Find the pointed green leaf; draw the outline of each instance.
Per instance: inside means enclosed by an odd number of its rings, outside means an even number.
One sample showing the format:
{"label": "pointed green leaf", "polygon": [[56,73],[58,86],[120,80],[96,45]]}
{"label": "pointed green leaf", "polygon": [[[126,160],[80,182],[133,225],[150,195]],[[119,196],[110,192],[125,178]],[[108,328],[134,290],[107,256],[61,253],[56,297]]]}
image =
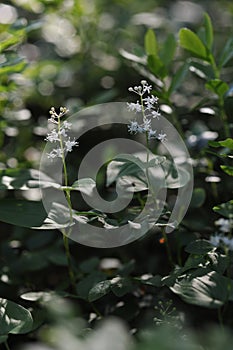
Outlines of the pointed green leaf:
{"label": "pointed green leaf", "polygon": [[147,61],[148,67],[153,74],[158,77],[162,79],[167,75],[167,70],[164,64],[160,58],[158,56],[154,55],[148,55],[148,59]]}
{"label": "pointed green leaf", "polygon": [[25,227],[31,227],[35,226],[36,227],[41,226],[43,222],[47,216],[47,214],[43,206],[42,202],[30,201],[25,200],[9,199],[0,199],[0,221],[2,221],[13,225]]}
{"label": "pointed green leaf", "polygon": [[90,289],[88,296],[88,300],[91,302],[95,301],[99,299],[105,295],[110,291],[111,285],[111,281],[107,280],[97,283],[91,290]]}
{"label": "pointed green leaf", "polygon": [[189,63],[187,62],[180,67],[172,78],[171,84],[168,91],[169,95],[171,94],[179,88],[186,76],[188,72],[189,68]]}
{"label": "pointed green leaf", "polygon": [[165,41],[163,46],[159,54],[159,57],[166,67],[168,67],[173,60],[176,49],[177,43],[174,35],[173,34],[169,34]]}
{"label": "pointed green leaf", "polygon": [[144,42],[145,50],[147,55],[158,55],[158,50],[156,37],[155,32],[151,29],[149,29],[146,34],[145,37]]}
{"label": "pointed green leaf", "polygon": [[211,51],[213,43],[213,29],[212,22],[210,16],[206,13],[204,14],[204,18],[205,36],[205,41],[206,45],[210,51]]}
{"label": "pointed green leaf", "polygon": [[196,56],[204,59],[208,61],[208,57],[206,49],[204,45],[197,35],[192,31],[191,30],[186,28],[182,28],[179,33],[180,46],[185,49],[189,51],[191,53]]}
{"label": "pointed green leaf", "polygon": [[221,169],[227,174],[231,176],[233,176],[233,166],[220,165]]}
{"label": "pointed green leaf", "polygon": [[0,299],[0,335],[6,335],[10,333],[19,334],[23,334],[29,332],[32,328],[33,322],[31,314],[29,311],[20,305],[6,299]]}
{"label": "pointed green leaf", "polygon": [[212,271],[202,276],[191,279],[187,276],[182,279],[178,281],[170,288],[175,294],[179,295],[182,299],[188,303],[204,307],[211,308],[218,308],[222,306],[227,300],[232,299],[232,292],[229,296],[229,287],[232,291],[233,285],[233,281],[228,278],[221,275],[214,271]]}
{"label": "pointed green leaf", "polygon": [[227,139],[220,141],[209,141],[209,145],[213,147],[225,147],[231,149],[229,150],[233,150],[233,139],[231,138],[227,138]]}
{"label": "pointed green leaf", "polygon": [[229,88],[228,84],[219,79],[211,79],[213,80],[209,80],[205,85],[206,88],[211,91],[218,95],[219,97],[223,97],[225,93],[229,90]]}
{"label": "pointed green leaf", "polygon": [[193,254],[202,255],[207,253],[212,250],[213,250],[213,246],[209,241],[202,239],[201,239],[190,243],[185,249],[186,252]]}
{"label": "pointed green leaf", "polygon": [[218,65],[219,67],[220,68],[226,65],[231,58],[232,60],[233,54],[233,39],[231,36],[227,41],[224,47],[221,55],[219,61]]}
{"label": "pointed green leaf", "polygon": [[231,200],[225,203],[220,204],[214,207],[213,208],[214,211],[221,215],[227,217],[225,218],[229,218],[231,217],[232,219],[233,213],[233,200]]}

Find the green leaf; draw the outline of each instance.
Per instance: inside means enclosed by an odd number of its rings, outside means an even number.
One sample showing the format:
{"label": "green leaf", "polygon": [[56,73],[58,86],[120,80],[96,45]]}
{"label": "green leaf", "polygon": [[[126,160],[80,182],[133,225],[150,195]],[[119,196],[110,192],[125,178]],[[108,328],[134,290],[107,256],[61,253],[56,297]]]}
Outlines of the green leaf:
{"label": "green leaf", "polygon": [[226,65],[231,58],[232,60],[233,54],[233,38],[231,37],[230,36],[226,43],[222,51],[222,53],[220,57],[218,65],[219,67],[220,68]]}
{"label": "green leaf", "polygon": [[178,281],[172,286],[170,288],[173,292],[181,297],[187,303],[209,308],[218,308],[222,306],[227,300],[232,298],[232,295],[229,296],[229,286],[232,291],[233,285],[233,281],[221,275],[214,271],[212,271],[202,276],[191,279],[187,276],[182,279]]}
{"label": "green leaf", "polygon": [[206,254],[210,251],[213,250],[213,246],[209,241],[202,239],[201,240],[197,240],[188,244],[188,245],[185,249],[186,252],[193,254],[202,255]]}
{"label": "green leaf", "polygon": [[173,34],[169,34],[166,39],[162,48],[159,54],[159,57],[166,67],[169,67],[170,64],[173,60],[176,49],[176,45],[177,45],[175,37]]}
{"label": "green leaf", "polygon": [[179,32],[179,38],[181,47],[187,50],[194,55],[201,58],[206,60],[209,61],[207,53],[207,51],[204,45],[197,35],[192,31],[191,30],[186,28],[182,28]]}
{"label": "green leaf", "polygon": [[156,287],[160,287],[162,286],[162,282],[161,281],[162,277],[160,275],[156,275],[152,277],[151,277],[148,279],[139,278],[140,282],[143,284]]}
{"label": "green leaf", "polygon": [[0,221],[2,221],[13,225],[25,227],[37,227],[41,226],[47,216],[47,214],[43,206],[42,202],[30,201],[25,200],[9,199],[0,199]]}
{"label": "green leaf", "polygon": [[179,88],[186,76],[189,70],[189,64],[190,63],[186,62],[179,68],[172,78],[170,86],[168,91],[169,95],[171,94]]}
{"label": "green leaf", "polygon": [[7,63],[0,64],[0,75],[6,74],[10,74],[19,73],[25,68],[27,64],[23,58],[16,58],[11,60],[6,62]]}
{"label": "green leaf", "polygon": [[199,78],[203,79],[208,80],[214,79],[214,72],[212,66],[207,63],[204,61],[200,62],[193,59],[190,63],[190,67],[189,69],[192,73],[196,74]]}
{"label": "green leaf", "polygon": [[227,174],[231,176],[233,176],[233,166],[220,165],[221,169]]}
{"label": "green leaf", "polygon": [[209,80],[205,85],[206,88],[211,91],[215,93],[220,97],[223,97],[225,93],[229,90],[229,88],[228,84],[219,79],[211,79],[213,80]]}
{"label": "green leaf", "polygon": [[193,192],[191,201],[190,206],[194,208],[198,208],[202,206],[204,204],[206,196],[205,190],[202,188],[195,188]]}
{"label": "green leaf", "polygon": [[91,302],[95,301],[99,299],[108,293],[111,289],[111,282],[110,280],[106,280],[98,283],[90,290],[88,296],[88,300]]}
{"label": "green leaf", "polygon": [[114,283],[114,278],[111,282],[111,289],[112,291],[116,296],[121,297],[133,291],[134,287],[130,279],[128,278],[120,277],[116,277]]}
{"label": "green leaf", "polygon": [[82,262],[79,266],[80,270],[85,273],[90,273],[98,268],[100,262],[99,259],[100,258],[94,257],[91,258]]}
{"label": "green leaf", "polygon": [[154,55],[148,55],[147,61],[148,67],[153,74],[158,77],[162,79],[167,75],[167,70],[163,62],[158,56]]}
{"label": "green leaf", "polygon": [[5,40],[1,40],[0,47],[0,53],[1,53],[7,49],[19,43],[23,38],[22,36],[21,38],[18,36],[13,34],[13,35],[9,33],[7,33],[7,38]]}
{"label": "green leaf", "polygon": [[58,188],[62,187],[58,184],[54,183],[54,180],[43,173],[35,169],[19,169],[15,168],[13,169],[6,169],[0,170],[0,190],[5,190],[3,189],[12,190],[18,189],[22,190],[26,190],[34,188],[46,188],[53,187]]}
{"label": "green leaf", "polygon": [[205,43],[209,50],[211,51],[213,43],[213,29],[212,22],[210,16],[206,13],[204,14],[204,18],[205,36]]}
{"label": "green leaf", "polygon": [[5,343],[7,341],[8,337],[7,335],[3,335],[5,336],[0,336],[0,344]]}
{"label": "green leaf", "polygon": [[225,147],[231,149],[229,150],[233,150],[233,140],[232,138],[228,138],[222,141],[209,141],[209,145],[213,147]]}
{"label": "green leaf", "polygon": [[227,218],[232,218],[233,214],[233,200],[231,200],[225,203],[220,204],[214,207],[213,208],[214,211],[223,216]]}
{"label": "green leaf", "polygon": [[26,300],[32,302],[39,301],[43,302],[47,302],[51,300],[55,295],[55,293],[54,292],[50,292],[38,291],[36,292],[29,292],[25,293],[20,296],[23,300]]}
{"label": "green leaf", "polygon": [[91,178],[84,178],[79,180],[78,180],[73,183],[71,187],[67,187],[63,186],[62,188],[64,189],[69,188],[67,189],[79,191],[87,195],[92,196],[93,194],[93,189],[96,188],[96,182]]}
{"label": "green leaf", "polygon": [[10,333],[17,334],[23,334],[29,332],[32,328],[33,324],[33,320],[30,312],[22,306],[15,303],[6,299],[0,299],[0,325],[1,323],[0,331],[0,335],[6,335]]}
{"label": "green leaf", "polygon": [[149,55],[153,55],[157,56],[158,54],[158,50],[156,37],[155,32],[151,29],[149,29],[146,34],[144,40],[144,45],[146,53],[149,57]]}
{"label": "green leaf", "polygon": [[88,276],[83,278],[77,285],[77,292],[78,296],[86,300],[89,300],[89,293],[91,289],[95,287],[98,283],[103,281],[106,277],[104,273],[98,271],[94,271],[89,275]]}

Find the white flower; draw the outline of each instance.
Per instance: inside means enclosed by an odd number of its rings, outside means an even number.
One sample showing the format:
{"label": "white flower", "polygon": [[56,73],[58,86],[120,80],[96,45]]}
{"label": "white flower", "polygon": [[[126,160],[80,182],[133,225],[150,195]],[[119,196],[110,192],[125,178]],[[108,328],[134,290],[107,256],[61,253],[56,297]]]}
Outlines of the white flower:
{"label": "white flower", "polygon": [[156,130],[154,130],[150,129],[148,134],[148,138],[150,139],[155,138],[157,137],[155,136],[156,134]]}
{"label": "white flower", "polygon": [[151,112],[152,118],[157,118],[158,120],[160,116],[161,116],[159,112],[157,111],[153,111]]}
{"label": "white flower", "polygon": [[60,157],[61,159],[62,155],[62,151],[61,148],[56,148],[58,149],[54,149],[49,153],[47,153],[48,158],[51,159],[55,159],[53,158]]}
{"label": "white flower", "polygon": [[220,244],[222,238],[223,237],[219,235],[215,235],[210,237],[210,242],[213,246],[218,247]]}
{"label": "white flower", "polygon": [[135,111],[137,114],[137,112],[141,112],[142,111],[142,107],[139,103],[139,101],[136,102],[138,103],[127,103],[129,111]]}
{"label": "white flower", "polygon": [[226,236],[223,236],[223,234],[217,234],[215,235],[210,237],[210,240],[209,240],[212,245],[216,247],[224,246],[230,250],[232,250],[233,252],[233,238],[230,238]]}
{"label": "white flower", "polygon": [[215,220],[215,225],[218,226],[219,226],[219,230],[222,232],[226,233],[230,232],[231,226],[230,221],[227,219],[222,218],[218,219],[216,222]]}
{"label": "white flower", "polygon": [[166,134],[161,132],[162,133],[158,134],[157,139],[161,141],[162,142],[166,141],[166,137],[167,135]]}
{"label": "white flower", "polygon": [[54,129],[49,133],[48,134],[45,140],[50,142],[54,142],[59,141],[59,136],[56,130]]}
{"label": "white flower", "polygon": [[73,147],[78,145],[78,142],[75,141],[75,138],[72,142],[70,139],[70,138],[66,141],[65,142],[65,147],[68,152],[71,152]]}
{"label": "white flower", "polygon": [[63,128],[68,130],[71,129],[72,125],[72,124],[66,121],[64,121],[62,125],[62,129]]}
{"label": "white flower", "polygon": [[138,131],[139,126],[137,121],[131,121],[129,126],[128,124],[128,130],[131,134],[133,133],[137,133]]}
{"label": "white flower", "polygon": [[142,126],[144,131],[149,132],[151,129],[151,120],[149,119],[144,119],[144,122]]}

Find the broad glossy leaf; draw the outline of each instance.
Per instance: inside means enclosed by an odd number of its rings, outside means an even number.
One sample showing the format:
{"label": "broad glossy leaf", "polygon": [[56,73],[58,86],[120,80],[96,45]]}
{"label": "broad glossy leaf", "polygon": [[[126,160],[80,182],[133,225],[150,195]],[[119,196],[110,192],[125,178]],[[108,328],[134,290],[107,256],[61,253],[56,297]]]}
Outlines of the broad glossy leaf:
{"label": "broad glossy leaf", "polygon": [[30,201],[25,200],[9,199],[0,199],[0,221],[2,221],[13,225],[25,227],[37,227],[41,226],[47,216],[47,214],[43,206],[42,202]]}
{"label": "broad glossy leaf", "polygon": [[192,254],[203,255],[207,253],[212,250],[213,250],[213,246],[209,241],[202,239],[201,239],[190,243],[185,249],[185,251]]}
{"label": "broad glossy leaf", "polygon": [[54,180],[45,174],[35,169],[20,169],[14,168],[16,169],[4,169],[0,170],[0,190],[5,190],[3,189],[12,190],[18,189],[22,190],[26,190],[34,188],[46,188],[53,187],[58,188],[62,187],[58,184],[54,183]]}
{"label": "broad glossy leaf", "polygon": [[213,147],[225,147],[231,149],[229,150],[233,150],[233,139],[231,138],[227,138],[227,139],[220,141],[209,141],[209,145]]}
{"label": "broad glossy leaf", "polygon": [[172,286],[170,288],[174,293],[178,295],[186,302],[192,304],[209,308],[218,308],[222,306],[228,299],[232,300],[232,292],[229,296],[229,286],[231,286],[231,291],[233,287],[233,281],[221,275],[214,271],[212,271],[202,276],[190,279],[187,275],[182,279],[178,281]]}
{"label": "broad glossy leaf", "polygon": [[114,278],[111,282],[111,289],[114,294],[119,297],[121,297],[133,291],[134,289],[134,287],[130,279],[128,278],[120,277],[116,277],[114,283]]}
{"label": "broad glossy leaf", "polygon": [[103,280],[105,281],[101,281],[94,286],[89,292],[88,296],[88,300],[91,302],[95,301],[99,299],[108,293],[111,289],[111,281],[109,280]]}
{"label": "broad glossy leaf", "polygon": [[[96,182],[91,178],[84,178],[79,180],[78,180],[73,183],[71,187],[71,190],[74,190],[79,191],[87,195],[91,196],[94,188],[96,188]],[[63,188],[65,188],[64,186]]]}
{"label": "broad glossy leaf", "polygon": [[33,322],[31,314],[29,311],[20,305],[6,299],[0,299],[0,335],[6,335],[10,333],[19,334],[23,334],[29,332],[32,328]]}
{"label": "broad glossy leaf", "polygon": [[208,57],[206,49],[204,45],[197,35],[194,32],[187,28],[182,28],[179,33],[179,38],[181,47],[187,50],[191,53],[198,57],[202,58],[208,61]]}
{"label": "broad glossy leaf", "polygon": [[220,204],[214,207],[213,206],[213,210],[219,214],[228,218],[232,217],[233,213],[233,200],[231,200],[225,203]]}
{"label": "broad glossy leaf", "polygon": [[76,286],[78,296],[86,300],[89,300],[89,294],[90,290],[96,286],[99,282],[103,282],[104,278],[105,280],[106,278],[105,274],[99,271],[93,271],[91,274],[86,277],[82,278],[82,280],[77,284],[77,288]]}

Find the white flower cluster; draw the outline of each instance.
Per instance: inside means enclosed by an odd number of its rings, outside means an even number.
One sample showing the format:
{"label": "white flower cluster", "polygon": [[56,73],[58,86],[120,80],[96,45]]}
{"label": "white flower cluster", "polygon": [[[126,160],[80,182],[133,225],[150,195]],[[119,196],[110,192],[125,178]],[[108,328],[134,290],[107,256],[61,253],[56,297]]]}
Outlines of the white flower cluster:
{"label": "white flower cluster", "polygon": [[58,157],[62,158],[65,152],[71,152],[74,146],[78,146],[78,141],[77,143],[75,139],[71,140],[67,132],[67,131],[71,129],[72,124],[65,121],[62,124],[59,119],[69,111],[64,107],[60,107],[60,112],[61,113],[57,114],[54,107],[53,106],[50,110],[51,117],[49,120],[51,123],[56,124],[56,128],[52,130],[51,131],[51,132],[47,134],[47,136],[45,140],[51,143],[54,143],[56,147],[49,153],[47,153],[48,158],[53,159],[57,157]]}
{"label": "white flower cluster", "polygon": [[222,232],[211,236],[210,238],[210,242],[213,246],[218,247],[225,247],[232,251],[233,251],[233,238],[228,238],[230,237],[226,236],[223,235],[227,233],[230,234],[232,229],[233,229],[233,222],[230,220],[221,218],[216,221],[215,220],[215,225],[219,227],[219,231]]}
{"label": "white flower cluster", "polygon": [[128,91],[136,93],[140,99],[135,103],[127,103],[128,109],[129,111],[133,111],[136,113],[142,113],[143,118],[143,122],[144,123],[140,124],[136,121],[131,121],[128,127],[128,131],[132,134],[141,133],[146,133],[149,140],[155,138],[163,142],[166,140],[166,134],[162,132],[157,134],[157,131],[152,129],[151,122],[151,118],[155,118],[159,119],[160,115],[158,104],[158,98],[153,95],[149,95],[152,89],[152,85],[148,85],[147,81],[141,80],[141,85],[133,87],[129,87]]}

